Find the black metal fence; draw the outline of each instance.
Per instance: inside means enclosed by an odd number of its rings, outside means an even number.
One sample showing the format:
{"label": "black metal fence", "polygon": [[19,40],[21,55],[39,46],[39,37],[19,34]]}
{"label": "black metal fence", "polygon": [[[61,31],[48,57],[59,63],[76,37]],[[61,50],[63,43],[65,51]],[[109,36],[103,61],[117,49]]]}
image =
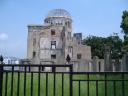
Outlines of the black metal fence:
{"label": "black metal fence", "polygon": [[[78,91],[76,96],[128,96],[127,89],[128,91],[128,72],[73,72],[73,77],[77,76],[81,76],[80,77],[74,78],[72,80],[73,85],[77,83],[77,86],[74,87],[77,87],[77,91]],[[74,92],[74,89],[73,90]],[[85,89],[87,90],[84,90]]]}
{"label": "black metal fence", "polygon": [[[0,65],[0,96],[128,96],[127,89],[128,91],[128,72],[73,72],[73,65]],[[61,68],[63,71],[58,70]],[[45,69],[51,69],[49,70],[43,70]]]}

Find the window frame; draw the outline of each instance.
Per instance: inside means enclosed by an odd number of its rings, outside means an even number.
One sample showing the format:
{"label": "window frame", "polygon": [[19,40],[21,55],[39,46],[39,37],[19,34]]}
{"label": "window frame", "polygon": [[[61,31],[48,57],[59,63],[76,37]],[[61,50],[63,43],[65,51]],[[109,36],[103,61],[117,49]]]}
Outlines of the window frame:
{"label": "window frame", "polygon": [[56,59],[56,54],[51,54],[51,59]]}
{"label": "window frame", "polygon": [[34,50],[32,56],[33,54],[33,58],[37,57],[36,56],[36,52]]}
{"label": "window frame", "polygon": [[51,41],[51,49],[56,49],[56,41]]}
{"label": "window frame", "polygon": [[82,59],[82,54],[80,53],[77,54],[77,59]]}
{"label": "window frame", "polygon": [[55,29],[51,29],[51,34],[52,36],[56,35],[56,33]]}

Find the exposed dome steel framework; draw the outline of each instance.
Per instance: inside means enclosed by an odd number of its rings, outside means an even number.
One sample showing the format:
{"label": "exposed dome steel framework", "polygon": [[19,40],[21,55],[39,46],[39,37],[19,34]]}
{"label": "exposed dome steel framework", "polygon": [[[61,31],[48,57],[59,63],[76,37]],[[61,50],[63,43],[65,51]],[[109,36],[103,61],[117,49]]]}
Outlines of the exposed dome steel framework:
{"label": "exposed dome steel framework", "polygon": [[63,17],[71,19],[71,17],[70,13],[63,9],[53,9],[55,10],[51,10],[48,14],[46,18],[55,17]]}

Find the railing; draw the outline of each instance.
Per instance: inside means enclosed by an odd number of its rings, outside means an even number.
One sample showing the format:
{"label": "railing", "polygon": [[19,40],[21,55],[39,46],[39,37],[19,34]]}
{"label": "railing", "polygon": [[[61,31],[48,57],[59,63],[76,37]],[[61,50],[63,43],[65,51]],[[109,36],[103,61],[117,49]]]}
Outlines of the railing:
{"label": "railing", "polygon": [[[76,91],[77,95],[74,94],[73,96],[128,96],[127,89],[128,91],[128,72],[73,72],[73,78],[72,80],[73,84],[78,84],[74,87],[76,87],[78,91],[77,93]],[[74,77],[77,76],[79,77]],[[74,88],[73,91],[75,90]],[[84,90],[85,89],[87,90]]]}
{"label": "railing", "polygon": [[[43,96],[64,96],[65,92],[64,94],[65,89],[64,88],[65,84],[63,83],[67,83],[68,86],[67,87],[67,92],[66,95],[68,96],[72,96],[72,81],[72,74],[69,73],[72,72],[72,65],[38,65],[40,64],[32,65],[14,65],[10,64],[12,65],[0,65],[1,70],[0,71],[0,92],[1,90],[0,96]],[[61,88],[58,90],[62,92],[58,92],[57,87],[58,89],[57,82],[57,81],[62,83],[59,83],[61,87]],[[59,70],[58,72],[56,71],[61,69],[65,69],[61,72]],[[68,67],[69,72],[65,72],[65,71]],[[44,68],[50,69],[49,68],[52,70],[44,70]],[[64,79],[65,75],[68,80],[64,80],[65,78]],[[68,91],[69,90],[71,90],[71,91]],[[59,76],[59,78],[57,77]],[[57,79],[58,78],[58,81]]]}
{"label": "railing", "polygon": [[73,65],[41,65],[38,64],[34,65],[0,65],[0,96],[128,96],[127,89],[128,91],[128,72],[73,72]]}

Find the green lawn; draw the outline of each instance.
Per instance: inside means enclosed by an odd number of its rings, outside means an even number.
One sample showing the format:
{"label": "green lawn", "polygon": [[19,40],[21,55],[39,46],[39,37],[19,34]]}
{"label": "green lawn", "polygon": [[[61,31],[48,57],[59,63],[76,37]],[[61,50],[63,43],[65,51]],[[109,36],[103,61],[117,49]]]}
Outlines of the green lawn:
{"label": "green lawn", "polygon": [[[57,74],[56,77],[56,91],[55,96],[62,96],[62,78],[62,74]],[[45,96],[46,94],[46,75],[45,73],[41,73],[40,78],[40,94],[41,96]],[[54,92],[53,90],[54,84],[54,76],[51,72],[48,76],[48,96],[53,96]],[[68,74],[64,74],[64,94],[63,96],[70,96],[69,93],[70,92],[69,85],[69,76]],[[26,96],[31,96],[31,75],[32,74],[28,73],[26,75]],[[33,78],[33,96],[38,96],[38,74],[36,73],[34,73]],[[87,96],[88,90],[88,85],[87,81],[81,81],[80,84],[80,92],[81,92],[80,96],[86,96]],[[96,96],[96,81],[89,81],[89,96]],[[100,81],[99,83],[98,81],[98,96],[105,96],[105,83],[104,81]],[[20,73],[20,85],[19,96],[24,96],[24,74],[22,73]],[[122,91],[122,82],[118,81],[117,80],[115,84],[116,96],[123,96],[121,95]],[[113,82],[109,81],[107,81],[107,92],[108,96],[114,96]],[[13,85],[13,96],[17,96],[17,89],[18,73],[16,73],[14,74]],[[79,96],[78,94],[79,92],[79,82],[75,81],[73,81],[73,96]],[[11,96],[11,82],[12,82],[11,78],[12,74],[10,73],[8,73],[8,77],[7,92],[7,96]],[[104,80],[104,76],[98,75],[91,75],[88,77],[92,80]],[[73,75],[73,79],[86,80],[87,80],[87,75]],[[109,75],[107,79],[112,80],[116,80],[114,79],[120,80],[121,76],[119,75]],[[125,81],[124,84],[125,92],[125,96],[128,96],[128,94],[126,94],[128,89],[128,82]],[[3,91],[3,96],[5,96],[5,88],[6,74],[4,74]],[[128,75],[125,75],[125,79],[128,79]]]}

